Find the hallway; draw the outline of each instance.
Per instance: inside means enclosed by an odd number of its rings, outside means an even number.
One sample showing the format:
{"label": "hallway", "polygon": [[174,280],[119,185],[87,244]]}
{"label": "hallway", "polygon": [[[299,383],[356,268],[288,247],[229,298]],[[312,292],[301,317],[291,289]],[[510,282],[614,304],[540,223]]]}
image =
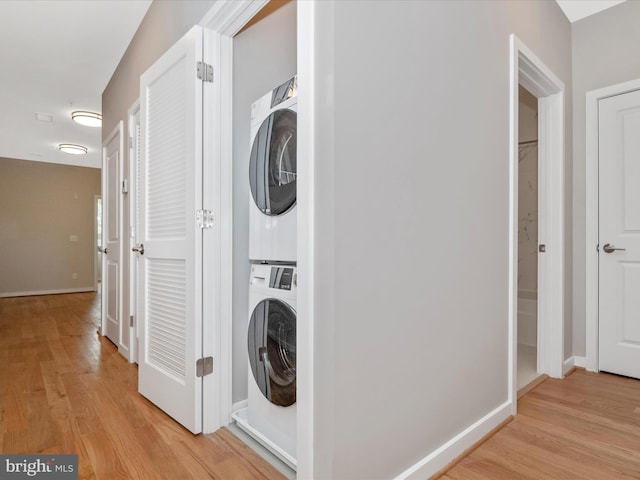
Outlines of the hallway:
{"label": "hallway", "polygon": [[137,393],[137,366],[127,363],[111,342],[96,333],[100,319],[100,300],[94,292],[30,297],[0,298],[0,448],[1,453],[26,453],[79,454],[79,479],[227,479],[260,479],[267,480],[284,478],[279,472],[224,428],[213,434],[194,436]]}

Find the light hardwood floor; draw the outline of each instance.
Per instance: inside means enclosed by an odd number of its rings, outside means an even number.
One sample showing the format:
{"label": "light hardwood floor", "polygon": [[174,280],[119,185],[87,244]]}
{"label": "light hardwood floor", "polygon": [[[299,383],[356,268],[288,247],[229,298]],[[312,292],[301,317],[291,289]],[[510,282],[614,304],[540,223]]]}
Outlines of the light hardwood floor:
{"label": "light hardwood floor", "polygon": [[94,293],[30,297],[0,298],[0,452],[28,454],[39,453],[61,454],[74,453],[79,455],[79,479],[221,479],[284,479],[280,473],[226,429],[222,429],[214,434],[194,436],[137,393],[137,368],[119,355],[114,345],[96,333],[100,316],[98,299]]}
{"label": "light hardwood floor", "polygon": [[518,401],[518,413],[513,420],[440,478],[446,480],[605,480],[640,479],[640,381],[603,373],[596,374],[577,370],[563,380],[548,379]]}
{"label": "light hardwood floor", "polygon": [[[96,294],[89,293],[0,299],[0,453],[75,453],[79,455],[79,479],[218,479],[223,480],[284,479],[280,473],[225,428],[211,435],[192,435],[137,393],[137,369],[118,354],[113,344],[96,334],[100,314]],[[518,413],[514,420],[442,476],[441,480],[597,480],[640,479],[640,381],[606,374],[593,374],[578,370],[563,380],[548,379],[519,400]]]}

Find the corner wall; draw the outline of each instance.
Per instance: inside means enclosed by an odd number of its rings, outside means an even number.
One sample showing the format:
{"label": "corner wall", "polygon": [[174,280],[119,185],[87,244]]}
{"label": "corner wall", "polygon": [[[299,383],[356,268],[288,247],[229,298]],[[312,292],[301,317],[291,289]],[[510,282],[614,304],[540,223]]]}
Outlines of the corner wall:
{"label": "corner wall", "polygon": [[[509,402],[508,380],[509,142],[509,34],[514,33],[565,83],[566,176],[571,179],[571,32],[569,22],[555,2],[524,1],[520,2],[473,1],[434,1],[318,2],[315,6],[317,22],[316,106],[315,223],[315,378],[315,478],[343,479],[426,478],[428,469],[412,474],[410,470],[465,430]],[[569,249],[565,269],[567,281],[566,355],[571,356],[571,254]],[[571,187],[567,181],[566,236],[571,237]]]}
{"label": "corner wall", "polygon": [[[95,290],[94,258],[96,254],[94,207],[94,195],[101,195],[100,169],[12,159],[0,158],[0,296]],[[77,237],[77,241],[69,241],[72,235]]]}
{"label": "corner wall", "polygon": [[637,48],[640,43],[640,2],[628,1],[574,23],[572,27],[573,97],[574,184],[574,229],[573,234],[575,241],[573,247],[575,281],[573,295],[574,316],[573,320],[574,338],[573,349],[574,355],[584,357],[586,353],[586,286],[585,282],[586,262],[586,248],[585,244],[586,220],[586,92],[631,80],[640,78],[640,59]]}

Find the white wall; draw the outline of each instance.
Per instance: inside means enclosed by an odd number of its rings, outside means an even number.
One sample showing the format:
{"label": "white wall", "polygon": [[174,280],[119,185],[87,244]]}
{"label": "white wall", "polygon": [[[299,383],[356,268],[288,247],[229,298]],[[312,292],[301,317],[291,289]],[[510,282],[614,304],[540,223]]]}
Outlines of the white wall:
{"label": "white wall", "polygon": [[[570,25],[555,2],[487,2],[474,0],[455,2],[375,1],[318,2],[315,6],[317,20],[315,192],[315,379],[315,477],[338,479],[389,479],[410,467],[508,399],[508,340],[509,34],[514,33],[565,83],[570,103],[571,69]],[[571,110],[567,104],[566,129],[571,132]],[[570,173],[571,141],[567,140],[567,165]]]}
{"label": "white wall", "polygon": [[232,397],[234,403],[247,398],[248,379],[247,346],[249,267],[248,247],[249,235],[249,189],[248,178],[250,147],[250,111],[252,103],[260,97],[296,74],[297,35],[296,2],[288,1],[271,1],[233,40],[233,118],[233,238],[233,350]]}
{"label": "white wall", "polygon": [[574,244],[573,248],[575,281],[573,295],[574,321],[573,353],[577,356],[586,356],[585,294],[585,221],[586,217],[585,144],[585,96],[586,92],[634,79],[640,78],[640,56],[637,49],[640,44],[640,2],[629,1],[572,24],[573,100],[574,177]]}

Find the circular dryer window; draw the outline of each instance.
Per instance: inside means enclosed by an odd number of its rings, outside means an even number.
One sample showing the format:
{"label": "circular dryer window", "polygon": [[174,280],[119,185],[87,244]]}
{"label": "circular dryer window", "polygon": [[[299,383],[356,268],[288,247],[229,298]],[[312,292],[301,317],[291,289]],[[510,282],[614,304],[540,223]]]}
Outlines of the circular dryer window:
{"label": "circular dryer window", "polygon": [[290,306],[278,299],[263,299],[255,308],[250,319],[248,335],[248,345],[249,361],[254,380],[265,397],[273,403],[285,407],[296,403],[296,314]]}
{"label": "circular dryer window", "polygon": [[280,215],[286,212],[296,204],[297,150],[297,113],[287,109],[281,109],[274,112],[262,123],[254,139],[250,156],[249,179],[252,196],[258,208],[266,215]]}

